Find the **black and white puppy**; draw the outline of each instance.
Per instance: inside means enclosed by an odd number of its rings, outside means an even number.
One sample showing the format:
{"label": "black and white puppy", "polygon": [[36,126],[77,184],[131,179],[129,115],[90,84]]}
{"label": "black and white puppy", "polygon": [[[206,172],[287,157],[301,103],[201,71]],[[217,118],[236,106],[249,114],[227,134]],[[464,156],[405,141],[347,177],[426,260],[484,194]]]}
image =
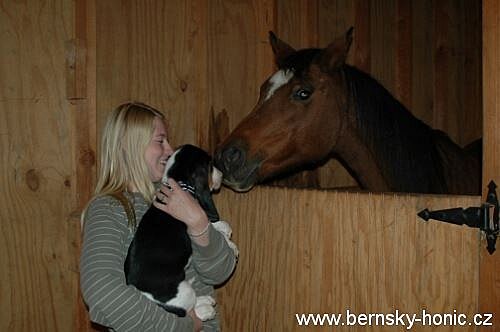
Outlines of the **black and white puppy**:
{"label": "black and white puppy", "polygon": [[[181,316],[185,316],[187,311],[194,309],[198,317],[202,320],[209,320],[215,317],[214,299],[209,296],[203,296],[197,297],[189,281],[185,277],[185,268],[189,263],[192,252],[191,241],[185,224],[152,205],[141,219],[128,252],[124,267],[127,284],[133,285],[149,298],[157,303],[166,310]],[[176,180],[184,190],[188,190],[198,201],[212,223],[219,223],[219,215],[211,196],[211,192],[219,188],[222,180],[222,173],[212,165],[211,158],[206,152],[192,145],[185,145],[178,148],[168,160],[162,182],[169,178]],[[230,229],[226,222],[221,232],[226,236],[230,236]]]}

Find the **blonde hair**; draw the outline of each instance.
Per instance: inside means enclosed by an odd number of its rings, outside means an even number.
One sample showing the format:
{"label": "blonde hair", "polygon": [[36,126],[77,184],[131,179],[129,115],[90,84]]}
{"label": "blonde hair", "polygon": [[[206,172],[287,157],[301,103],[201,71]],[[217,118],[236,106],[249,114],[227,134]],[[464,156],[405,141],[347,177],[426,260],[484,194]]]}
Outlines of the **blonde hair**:
{"label": "blonde hair", "polygon": [[[102,135],[100,157],[100,163],[97,182],[94,194],[94,198],[105,195],[111,195],[124,192],[132,187],[142,195],[148,203],[152,202],[155,190],[145,159],[145,152],[154,132],[154,119],[159,118],[165,122],[165,117],[161,112],[147,105],[137,102],[130,102],[121,105],[112,111],[107,120]],[[85,210],[82,216],[82,222],[85,216]]]}

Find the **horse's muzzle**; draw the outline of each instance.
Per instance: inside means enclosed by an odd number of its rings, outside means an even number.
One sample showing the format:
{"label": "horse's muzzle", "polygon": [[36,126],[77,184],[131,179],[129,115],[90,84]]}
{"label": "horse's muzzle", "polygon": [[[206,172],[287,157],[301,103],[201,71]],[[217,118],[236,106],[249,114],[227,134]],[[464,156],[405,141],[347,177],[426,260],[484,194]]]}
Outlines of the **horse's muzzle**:
{"label": "horse's muzzle", "polygon": [[245,148],[240,146],[237,144],[231,144],[218,148],[214,156],[214,164],[223,174],[223,183],[228,186],[237,191],[249,191],[257,181],[257,174],[261,163],[258,159],[252,160],[247,160],[247,152]]}

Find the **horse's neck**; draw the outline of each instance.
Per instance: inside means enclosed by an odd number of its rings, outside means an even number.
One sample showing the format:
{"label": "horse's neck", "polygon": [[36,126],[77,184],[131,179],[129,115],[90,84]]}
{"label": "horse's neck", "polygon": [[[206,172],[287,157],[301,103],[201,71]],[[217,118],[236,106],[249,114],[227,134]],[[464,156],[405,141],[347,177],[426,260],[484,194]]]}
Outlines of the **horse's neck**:
{"label": "horse's neck", "polygon": [[345,126],[346,130],[340,136],[336,146],[336,152],[354,174],[361,187],[371,191],[390,191],[391,189],[390,185],[384,176],[373,154],[363,142],[361,138],[356,135],[356,131],[349,126]]}
{"label": "horse's neck", "polygon": [[[436,137],[436,146],[442,158],[444,169],[448,170],[446,179],[448,192],[451,194],[466,194],[477,195],[481,190],[481,145],[473,147],[480,150],[466,152],[451,141],[448,137],[443,134],[441,134]],[[474,153],[478,154],[479,156],[472,154]]]}
{"label": "horse's neck", "polygon": [[350,115],[351,135],[344,135],[349,139],[350,149],[345,151],[343,157],[358,177],[360,182],[369,190],[382,191],[388,189],[395,191],[419,191],[423,192],[432,191],[435,184],[443,181],[439,173],[433,166],[436,162],[431,128],[416,118],[401,104],[379,83],[368,75],[352,67],[348,67],[348,81],[350,85],[351,100]]}

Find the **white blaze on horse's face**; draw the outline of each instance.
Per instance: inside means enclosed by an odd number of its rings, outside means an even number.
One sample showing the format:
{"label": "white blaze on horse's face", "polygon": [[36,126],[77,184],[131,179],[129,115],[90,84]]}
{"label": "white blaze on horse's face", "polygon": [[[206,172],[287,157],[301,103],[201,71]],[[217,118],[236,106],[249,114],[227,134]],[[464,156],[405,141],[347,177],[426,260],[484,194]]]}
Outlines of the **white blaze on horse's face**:
{"label": "white blaze on horse's face", "polygon": [[282,86],[288,83],[294,75],[292,70],[278,70],[269,80],[270,87],[264,101],[267,101],[274,93],[274,92]]}

